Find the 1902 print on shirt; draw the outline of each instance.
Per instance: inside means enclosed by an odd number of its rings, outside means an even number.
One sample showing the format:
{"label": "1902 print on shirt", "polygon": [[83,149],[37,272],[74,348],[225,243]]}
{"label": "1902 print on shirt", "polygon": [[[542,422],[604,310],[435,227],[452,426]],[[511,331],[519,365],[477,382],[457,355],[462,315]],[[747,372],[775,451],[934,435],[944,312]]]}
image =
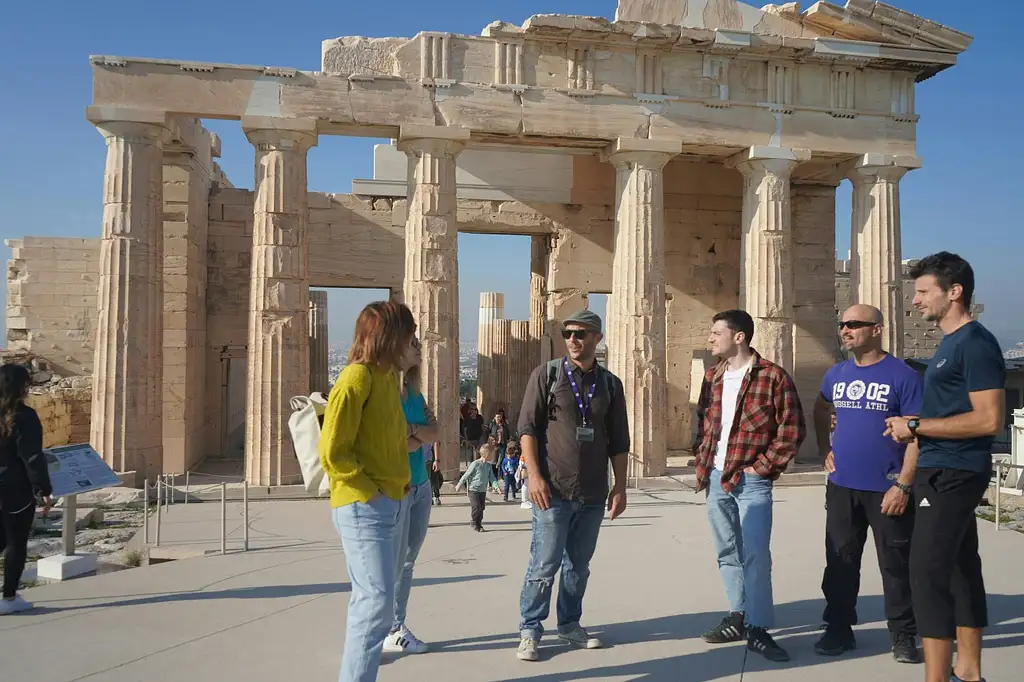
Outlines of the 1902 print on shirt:
{"label": "1902 print on shirt", "polygon": [[832,397],[832,404],[837,408],[874,410],[888,413],[889,407],[888,399],[892,390],[891,384],[886,383],[872,382],[867,384],[860,380],[854,380],[848,384],[844,382],[838,382],[833,386]]}

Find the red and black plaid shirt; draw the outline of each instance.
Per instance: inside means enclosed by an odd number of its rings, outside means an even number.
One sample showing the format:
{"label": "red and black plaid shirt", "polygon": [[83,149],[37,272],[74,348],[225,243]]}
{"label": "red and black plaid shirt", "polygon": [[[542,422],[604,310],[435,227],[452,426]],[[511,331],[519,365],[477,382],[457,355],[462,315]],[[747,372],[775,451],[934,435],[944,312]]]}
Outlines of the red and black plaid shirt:
{"label": "red and black plaid shirt", "polygon": [[[783,368],[762,358],[754,350],[749,371],[743,380],[738,393],[734,424],[730,426],[722,484],[724,490],[731,491],[739,481],[744,468],[751,467],[761,476],[775,480],[783,473],[806,437],[806,427],[801,404],[793,381]],[[705,375],[697,410],[698,430],[693,450],[696,462],[697,490],[701,491],[707,486],[721,434],[723,375],[727,368],[727,361],[721,361]]]}

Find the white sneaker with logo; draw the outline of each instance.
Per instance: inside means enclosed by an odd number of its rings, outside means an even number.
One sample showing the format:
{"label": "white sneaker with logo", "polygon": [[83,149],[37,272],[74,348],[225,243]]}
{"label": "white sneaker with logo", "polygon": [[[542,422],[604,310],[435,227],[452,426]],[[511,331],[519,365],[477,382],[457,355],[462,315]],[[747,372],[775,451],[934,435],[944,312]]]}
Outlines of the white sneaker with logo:
{"label": "white sneaker with logo", "polygon": [[4,599],[0,599],[0,615],[8,615],[29,610],[33,608],[33,604],[23,599],[20,595],[16,595],[14,599],[10,600]]}
{"label": "white sneaker with logo", "polygon": [[429,648],[427,644],[419,640],[404,624],[398,631],[389,634],[384,641],[383,649],[385,652],[396,653],[423,654],[427,652]]}

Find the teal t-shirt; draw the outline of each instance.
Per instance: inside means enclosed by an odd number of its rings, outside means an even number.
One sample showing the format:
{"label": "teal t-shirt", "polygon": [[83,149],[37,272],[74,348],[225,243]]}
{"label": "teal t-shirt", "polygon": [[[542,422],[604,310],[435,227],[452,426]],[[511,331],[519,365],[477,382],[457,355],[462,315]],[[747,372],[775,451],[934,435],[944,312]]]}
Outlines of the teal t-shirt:
{"label": "teal t-shirt", "polygon": [[[422,394],[409,391],[408,396],[402,399],[402,405],[407,423],[415,425],[426,425],[427,421],[425,400]],[[428,481],[428,476],[423,449],[422,446],[409,453],[409,460],[411,475],[410,485],[417,486]]]}

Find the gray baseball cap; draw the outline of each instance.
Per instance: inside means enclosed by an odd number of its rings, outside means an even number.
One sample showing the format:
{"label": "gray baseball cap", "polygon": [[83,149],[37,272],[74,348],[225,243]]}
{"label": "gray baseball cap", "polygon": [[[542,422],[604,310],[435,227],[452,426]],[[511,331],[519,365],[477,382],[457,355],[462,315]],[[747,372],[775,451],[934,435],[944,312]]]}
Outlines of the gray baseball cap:
{"label": "gray baseball cap", "polygon": [[595,313],[587,309],[583,309],[575,313],[564,320],[563,325],[576,324],[590,328],[597,332],[602,332],[602,322],[600,317]]}

